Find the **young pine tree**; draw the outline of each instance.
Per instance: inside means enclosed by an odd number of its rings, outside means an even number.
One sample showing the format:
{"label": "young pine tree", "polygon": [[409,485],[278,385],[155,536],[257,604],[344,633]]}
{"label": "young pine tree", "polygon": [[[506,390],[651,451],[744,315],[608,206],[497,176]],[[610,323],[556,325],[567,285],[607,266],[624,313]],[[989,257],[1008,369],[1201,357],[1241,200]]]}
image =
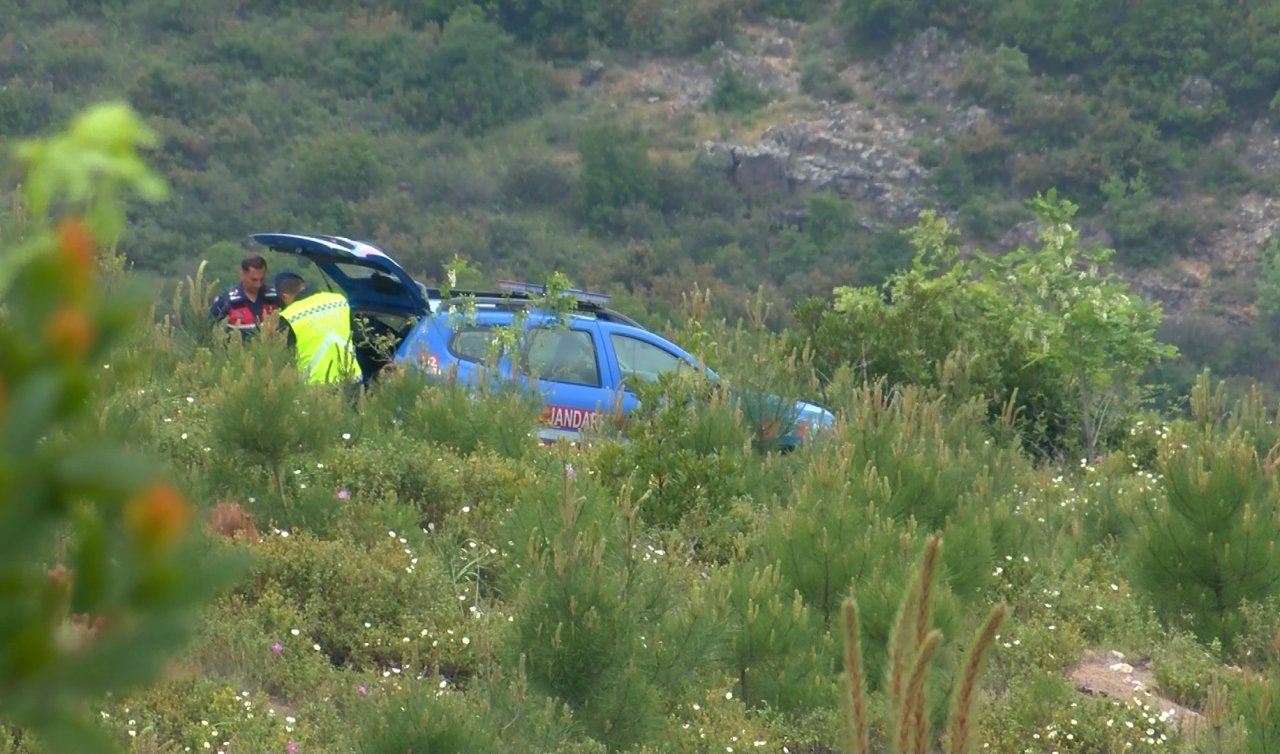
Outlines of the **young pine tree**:
{"label": "young pine tree", "polygon": [[80,428],[99,400],[96,377],[110,362],[114,348],[145,310],[103,282],[101,249],[109,247],[124,230],[124,200],[129,192],[157,201],[166,190],[137,152],[154,137],[127,106],[107,103],[82,112],[63,133],[18,144],[17,156],[25,171],[22,201],[31,221],[22,240],[0,256],[0,584],[0,722],[16,739],[33,738],[50,754],[117,751],[120,747],[86,716],[88,703],[153,680],[190,635],[195,610],[231,570],[203,559],[186,535],[194,508],[158,463]]}
{"label": "young pine tree", "polygon": [[[1186,615],[1198,636],[1206,642],[1216,638],[1231,653],[1242,619],[1240,608],[1245,601],[1261,602],[1280,593],[1280,495],[1273,469],[1259,454],[1254,437],[1244,427],[1254,422],[1245,414],[1224,424],[1204,415],[1214,403],[1210,398],[1207,379],[1200,380],[1193,394],[1194,420],[1176,429],[1158,452],[1158,468],[1163,496],[1139,509],[1133,541],[1135,583],[1167,619],[1176,620]],[[1243,402],[1237,410],[1246,414],[1256,409],[1255,403]]]}

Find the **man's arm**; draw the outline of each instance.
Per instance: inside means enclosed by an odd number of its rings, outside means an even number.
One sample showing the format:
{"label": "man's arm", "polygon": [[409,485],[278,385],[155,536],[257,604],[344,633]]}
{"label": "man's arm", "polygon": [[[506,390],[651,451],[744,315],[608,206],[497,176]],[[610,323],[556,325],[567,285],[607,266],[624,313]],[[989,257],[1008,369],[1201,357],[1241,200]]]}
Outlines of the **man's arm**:
{"label": "man's arm", "polygon": [[228,294],[224,292],[216,297],[211,304],[209,314],[210,318],[216,322],[227,317],[230,309],[230,303]]}
{"label": "man's arm", "polygon": [[286,347],[290,350],[295,350],[297,342],[296,335],[287,319],[282,316],[278,317],[278,328],[286,334]]}

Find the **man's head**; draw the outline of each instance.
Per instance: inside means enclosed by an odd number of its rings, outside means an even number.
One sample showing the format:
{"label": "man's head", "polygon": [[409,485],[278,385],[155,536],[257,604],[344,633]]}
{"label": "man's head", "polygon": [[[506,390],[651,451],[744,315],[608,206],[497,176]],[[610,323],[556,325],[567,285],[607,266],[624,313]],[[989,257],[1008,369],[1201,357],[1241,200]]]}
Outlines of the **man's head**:
{"label": "man's head", "polygon": [[284,271],[275,276],[274,285],[281,300],[285,306],[289,306],[306,287],[305,280],[295,272],[289,271]]}
{"label": "man's head", "polygon": [[267,262],[261,255],[251,255],[242,260],[239,276],[241,285],[246,293],[252,297],[256,297],[261,289],[267,273]]}

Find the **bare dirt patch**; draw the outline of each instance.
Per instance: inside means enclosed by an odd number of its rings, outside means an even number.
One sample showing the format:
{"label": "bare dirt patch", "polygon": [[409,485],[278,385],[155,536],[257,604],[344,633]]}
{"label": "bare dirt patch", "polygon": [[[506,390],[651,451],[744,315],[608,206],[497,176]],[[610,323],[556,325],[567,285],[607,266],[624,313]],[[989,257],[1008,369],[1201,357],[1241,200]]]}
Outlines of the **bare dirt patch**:
{"label": "bare dirt patch", "polygon": [[1113,651],[1104,653],[1086,651],[1078,665],[1071,670],[1070,677],[1076,689],[1083,693],[1147,706],[1163,717],[1169,717],[1181,733],[1190,734],[1203,720],[1203,716],[1197,711],[1177,703],[1160,695],[1153,675],[1145,658],[1127,658],[1121,653]]}

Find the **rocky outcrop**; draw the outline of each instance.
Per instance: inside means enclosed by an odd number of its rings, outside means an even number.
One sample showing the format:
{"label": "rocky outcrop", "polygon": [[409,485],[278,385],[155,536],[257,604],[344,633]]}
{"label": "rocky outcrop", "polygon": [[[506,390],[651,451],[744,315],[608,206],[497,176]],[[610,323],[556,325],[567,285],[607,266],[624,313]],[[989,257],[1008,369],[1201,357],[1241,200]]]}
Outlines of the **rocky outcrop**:
{"label": "rocky outcrop", "polygon": [[862,118],[852,117],[848,107],[829,106],[826,119],[811,121],[794,121],[767,129],[755,145],[708,141],[703,146],[707,153],[721,160],[735,184],[751,197],[799,191],[830,190],[843,197],[875,208],[878,219],[886,223],[913,222],[924,205],[921,188],[927,183],[928,173],[907,153],[905,129],[888,127],[877,120],[873,128]]}
{"label": "rocky outcrop", "polygon": [[[587,65],[581,84],[660,107],[649,110],[677,118],[705,107],[723,70],[730,67],[771,97],[772,111],[765,116],[769,127],[748,137],[736,135],[730,126],[718,137],[700,142],[702,148],[744,194],[757,199],[827,189],[856,204],[864,227],[878,229],[914,223],[923,209],[934,208],[952,223],[960,219],[933,195],[933,179],[918,157],[925,145],[939,146],[956,134],[998,132],[1005,128],[1007,114],[977,105],[961,92],[961,82],[974,77],[969,46],[937,29],[927,29],[873,60],[856,61],[837,74],[854,95],[849,102],[831,102],[804,95],[799,85],[801,31],[807,44],[834,47],[843,44],[836,33],[779,21],[750,27],[732,48],[716,44],[714,56],[679,60],[652,59],[641,63],[605,86],[598,66]],[[1263,187],[1236,199],[1234,210],[1215,215],[1225,222],[1190,259],[1177,259],[1164,268],[1122,272],[1142,295],[1162,302],[1168,314],[1200,309],[1226,269],[1241,277],[1255,274],[1261,245],[1280,230],[1280,202]],[[1223,134],[1219,147],[1239,146],[1235,153],[1250,176],[1267,176],[1280,171],[1280,123],[1262,117],[1246,131]],[[1211,79],[1188,76],[1179,89],[1180,105],[1196,110],[1211,106],[1220,93]],[[982,246],[991,251],[1037,244],[1038,224],[1027,221],[1002,230],[996,241]],[[1078,219],[1082,242],[1112,245],[1100,217]],[[786,227],[804,222],[802,201],[776,207],[770,221]],[[1171,200],[1192,210],[1208,199],[1190,195]],[[1029,94],[1052,106],[1062,93],[1039,91]],[[1188,265],[1204,262],[1203,274],[1187,275]],[[1068,88],[1080,87],[1079,77],[1067,77]]]}
{"label": "rocky outcrop", "polygon": [[796,96],[800,91],[794,36],[799,30],[799,24],[778,20],[749,35],[750,47],[744,50],[731,49],[722,42],[717,42],[708,49],[698,60],[655,58],[636,65],[637,73],[630,94],[652,102],[659,101],[667,103],[675,110],[702,108],[710,98],[719,77],[728,69],[732,69],[772,99],[784,99]]}

